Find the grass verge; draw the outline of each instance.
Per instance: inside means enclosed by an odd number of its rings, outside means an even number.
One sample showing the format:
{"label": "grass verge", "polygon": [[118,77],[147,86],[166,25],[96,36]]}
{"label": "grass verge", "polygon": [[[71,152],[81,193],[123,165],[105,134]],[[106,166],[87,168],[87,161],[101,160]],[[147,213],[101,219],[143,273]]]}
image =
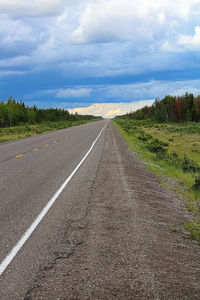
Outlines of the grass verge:
{"label": "grass verge", "polygon": [[49,122],[32,125],[27,124],[25,125],[17,126],[5,128],[0,128],[0,142],[3,142],[10,141],[37,135],[46,133],[54,131],[61,129],[63,129],[74,126],[83,124],[94,121],[92,120],[87,120],[89,121],[84,120],[80,120],[78,121],[69,121]]}
{"label": "grass verge", "polygon": [[130,149],[137,152],[139,156],[145,163],[150,170],[157,174],[167,176],[173,180],[167,181],[166,186],[183,195],[183,196],[187,210],[193,214],[195,218],[194,220],[184,225],[192,239],[196,239],[200,243],[200,167],[199,163],[200,159],[200,123],[168,124],[161,124],[144,121],[138,121],[120,118],[113,121],[113,122],[126,141]]}

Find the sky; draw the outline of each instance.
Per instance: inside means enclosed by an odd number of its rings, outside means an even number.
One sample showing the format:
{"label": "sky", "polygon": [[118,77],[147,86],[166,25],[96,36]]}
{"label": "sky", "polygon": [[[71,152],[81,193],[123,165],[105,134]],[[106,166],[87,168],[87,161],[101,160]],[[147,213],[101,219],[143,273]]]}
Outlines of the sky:
{"label": "sky", "polygon": [[0,100],[6,100],[11,95],[17,100],[22,99],[26,105],[36,105],[41,108],[54,107],[69,109],[73,112],[97,114],[108,117],[132,111],[145,105],[151,105],[156,98],[163,98],[166,94],[177,95],[182,95],[187,92],[200,95],[200,0],[64,0],[0,0]]}

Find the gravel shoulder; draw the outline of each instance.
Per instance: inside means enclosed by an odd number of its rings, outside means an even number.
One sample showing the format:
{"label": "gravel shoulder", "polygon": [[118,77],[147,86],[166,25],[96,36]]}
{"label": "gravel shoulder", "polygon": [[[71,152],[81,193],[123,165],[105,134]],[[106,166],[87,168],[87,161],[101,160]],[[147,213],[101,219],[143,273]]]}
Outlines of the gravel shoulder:
{"label": "gravel shoulder", "polygon": [[[57,255],[51,267],[41,270],[40,276],[35,279],[35,283],[27,293],[24,299],[116,299],[200,299],[200,248],[196,242],[188,239],[187,234],[182,227],[182,222],[190,220],[190,215],[181,208],[179,202],[171,192],[160,185],[155,176],[139,160],[136,154],[128,149],[122,137],[113,124],[109,122],[106,132],[104,147],[98,168],[96,177],[91,187],[88,200],[87,211],[82,218],[71,223],[63,233],[63,243],[57,244]],[[177,228],[176,232],[172,232],[172,228]]]}

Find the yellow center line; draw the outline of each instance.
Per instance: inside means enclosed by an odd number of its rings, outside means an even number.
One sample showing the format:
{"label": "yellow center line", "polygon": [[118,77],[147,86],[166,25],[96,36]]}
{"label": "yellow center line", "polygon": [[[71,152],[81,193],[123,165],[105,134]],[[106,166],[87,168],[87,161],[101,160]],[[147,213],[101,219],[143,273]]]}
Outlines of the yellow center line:
{"label": "yellow center line", "polygon": [[31,151],[38,151],[39,149],[40,148],[36,148]]}
{"label": "yellow center line", "polygon": [[56,141],[53,141],[53,143],[56,143]]}
{"label": "yellow center line", "polygon": [[17,155],[16,158],[22,157],[24,154],[19,154],[21,155]]}
{"label": "yellow center line", "polygon": [[46,144],[43,146],[47,147],[50,145]]}

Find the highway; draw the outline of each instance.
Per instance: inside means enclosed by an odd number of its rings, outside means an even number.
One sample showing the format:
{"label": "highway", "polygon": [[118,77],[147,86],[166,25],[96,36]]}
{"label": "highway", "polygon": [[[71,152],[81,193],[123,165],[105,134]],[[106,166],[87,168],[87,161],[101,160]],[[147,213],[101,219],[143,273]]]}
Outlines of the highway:
{"label": "highway", "polygon": [[[13,142],[0,144],[0,271],[0,300],[22,300],[113,299],[200,299],[200,248],[197,242],[190,240],[181,223],[191,221],[191,215],[185,210],[175,194],[161,185],[155,175],[145,167],[135,152],[129,150],[124,140],[111,121],[103,120]],[[176,227],[176,233],[170,229]]]}
{"label": "highway", "polygon": [[[71,128],[12,142],[0,144],[0,229],[0,243],[1,247],[0,256],[1,263],[24,234],[54,194],[73,171],[88,151],[107,121],[100,121]],[[53,238],[53,243],[56,243],[56,237],[53,236],[60,225],[60,221],[70,213],[72,204],[75,194],[79,193],[79,200],[81,195],[88,186],[83,185],[82,180],[86,183],[90,179],[89,175],[96,171],[95,166],[101,153],[101,145],[103,142],[103,132],[102,136],[98,142],[90,159],[95,159],[96,163],[92,164],[92,168],[87,169],[87,162],[83,165],[85,178],[81,178],[81,185],[76,181],[72,182],[70,188],[63,191],[54,207],[51,208],[52,212],[52,218],[50,212],[38,227],[42,228],[43,223],[47,224],[48,230],[39,234],[39,228],[33,233],[34,237],[27,242],[19,252],[1,276],[5,278],[5,283],[7,276],[12,282],[11,286],[7,285],[3,293],[3,299],[13,299],[14,292],[19,298],[26,289],[40,265],[48,253],[47,249]],[[71,193],[72,185],[75,184],[75,193]],[[56,223],[54,229],[54,223],[49,222],[49,218],[53,219]],[[77,174],[77,180],[81,176]],[[55,207],[59,207],[58,211]]]}

